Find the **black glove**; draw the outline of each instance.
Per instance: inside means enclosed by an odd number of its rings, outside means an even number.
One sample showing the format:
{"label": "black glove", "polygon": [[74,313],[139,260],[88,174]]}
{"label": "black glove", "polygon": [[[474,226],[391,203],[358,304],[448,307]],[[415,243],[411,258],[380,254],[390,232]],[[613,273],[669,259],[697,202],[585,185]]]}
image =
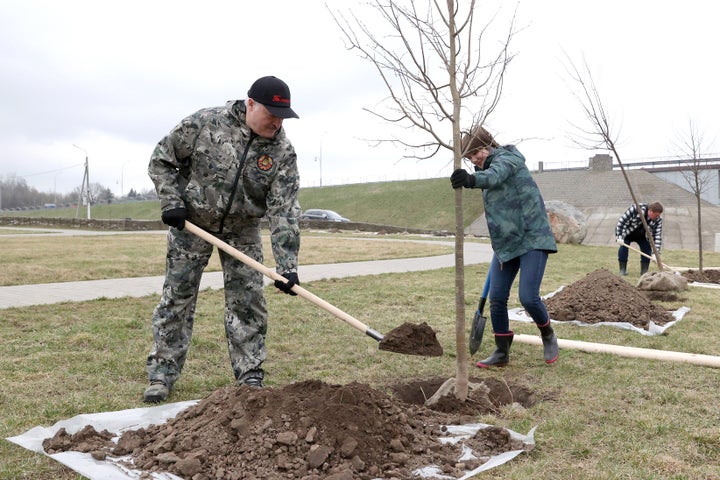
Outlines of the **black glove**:
{"label": "black glove", "polygon": [[300,285],[298,274],[294,272],[289,272],[282,275],[288,282],[284,282],[280,280],[275,280],[274,284],[276,288],[277,288],[283,292],[292,296],[298,295],[290,289],[295,285]]}
{"label": "black glove", "polygon": [[183,230],[187,216],[187,210],[183,206],[178,208],[173,208],[162,212],[161,218],[164,223],[179,230]]}
{"label": "black glove", "polygon": [[450,178],[452,186],[455,189],[463,187],[468,188],[474,187],[475,183],[475,177],[463,169],[456,169],[452,174]]}

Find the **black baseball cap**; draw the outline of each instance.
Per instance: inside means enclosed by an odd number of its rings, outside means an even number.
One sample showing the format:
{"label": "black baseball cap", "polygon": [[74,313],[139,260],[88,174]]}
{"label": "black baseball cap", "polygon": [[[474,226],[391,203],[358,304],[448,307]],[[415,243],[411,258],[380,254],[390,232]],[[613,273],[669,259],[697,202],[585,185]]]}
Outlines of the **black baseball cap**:
{"label": "black baseball cap", "polygon": [[266,107],[270,113],[280,118],[300,118],[291,108],[290,91],[286,83],[274,76],[266,76],[260,78],[253,83],[248,92],[248,97],[260,103]]}

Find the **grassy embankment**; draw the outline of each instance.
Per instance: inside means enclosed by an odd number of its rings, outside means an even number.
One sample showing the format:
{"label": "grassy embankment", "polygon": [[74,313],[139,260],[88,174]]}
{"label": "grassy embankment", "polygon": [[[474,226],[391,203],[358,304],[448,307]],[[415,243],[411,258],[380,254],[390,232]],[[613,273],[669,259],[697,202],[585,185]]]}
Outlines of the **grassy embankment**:
{"label": "grassy embankment", "polygon": [[[454,231],[454,194],[446,178],[360,184],[301,189],[299,198],[302,209],[319,208],[334,210],[354,221],[421,229]],[[159,219],[159,201],[143,201],[91,206],[91,218],[104,219],[115,219],[130,218],[144,220],[152,220]],[[4,212],[0,215],[59,218],[86,218],[86,210],[83,206],[78,212],[78,208],[66,208],[35,210],[16,212]],[[467,226],[483,213],[480,191],[465,195],[464,208],[464,218]]]}

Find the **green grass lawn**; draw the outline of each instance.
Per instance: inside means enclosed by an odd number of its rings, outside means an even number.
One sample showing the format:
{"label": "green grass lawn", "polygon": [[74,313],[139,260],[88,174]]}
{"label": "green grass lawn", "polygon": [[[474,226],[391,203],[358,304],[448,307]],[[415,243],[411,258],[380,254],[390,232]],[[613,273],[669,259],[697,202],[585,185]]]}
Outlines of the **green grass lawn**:
{"label": "green grass lawn", "polygon": [[[563,350],[555,366],[544,365],[540,347],[517,343],[512,346],[510,365],[503,369],[486,371],[471,367],[471,376],[501,378],[528,386],[537,395],[538,403],[529,409],[505,408],[495,415],[484,415],[477,420],[525,432],[536,426],[536,449],[476,478],[565,480],[570,479],[720,479],[720,370],[686,364]],[[155,295],[139,298],[113,299],[1,310],[0,330],[0,438],[17,435],[37,425],[49,425],[78,414],[142,407],[141,395],[146,383],[144,361],[151,343],[150,315],[157,300]],[[276,386],[313,378],[331,383],[363,382],[378,388],[409,379],[455,375],[454,322],[454,269],[338,279],[305,283],[303,287],[383,333],[405,322],[428,322],[436,332],[446,354],[436,359],[382,352],[375,341],[298,296],[292,297],[267,289],[269,316],[267,385]],[[712,355],[720,354],[720,321],[718,291],[694,287],[683,293],[683,301],[662,304],[669,310],[684,304],[692,310],[663,336],[648,337],[611,327],[594,328],[560,325],[556,327],[559,338]],[[192,343],[185,370],[170,400],[202,399],[218,387],[233,383],[222,326],[223,292],[208,290],[200,294]],[[551,256],[542,289],[544,294],[573,282],[599,267],[616,271],[615,247],[560,246],[560,253]],[[42,455],[32,453],[0,439],[0,479],[76,479],[81,477]],[[488,268],[482,264],[466,268],[466,316],[471,317]],[[663,258],[671,265],[691,264],[695,252],[666,251]],[[536,334],[535,326],[513,321],[512,327],[517,333]],[[474,359],[484,358],[492,348],[487,339]],[[707,254],[707,264],[720,265],[720,254]],[[518,306],[516,290],[509,306]],[[626,281],[637,282],[637,274],[631,274]]]}

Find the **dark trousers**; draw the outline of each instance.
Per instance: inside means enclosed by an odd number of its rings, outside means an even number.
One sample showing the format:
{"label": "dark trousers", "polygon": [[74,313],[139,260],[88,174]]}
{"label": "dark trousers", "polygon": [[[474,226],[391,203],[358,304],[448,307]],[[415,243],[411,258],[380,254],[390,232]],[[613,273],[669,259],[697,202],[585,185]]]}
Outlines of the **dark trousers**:
{"label": "dark trousers", "polygon": [[[625,244],[629,245],[634,242],[637,243],[640,250],[647,255],[652,256],[652,248],[644,233],[644,229],[638,229],[625,237],[623,240]],[[625,263],[628,261],[629,249],[624,246],[620,246],[618,252],[618,261]],[[641,264],[649,264],[651,259],[641,256]]]}

